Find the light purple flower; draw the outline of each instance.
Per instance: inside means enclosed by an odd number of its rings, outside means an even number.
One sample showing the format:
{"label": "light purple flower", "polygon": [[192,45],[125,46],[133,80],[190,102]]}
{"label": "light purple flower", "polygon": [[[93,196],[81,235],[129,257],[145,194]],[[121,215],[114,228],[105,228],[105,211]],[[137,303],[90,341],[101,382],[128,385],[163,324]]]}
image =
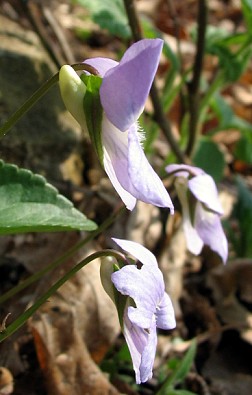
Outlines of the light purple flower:
{"label": "light purple flower", "polygon": [[174,312],[171,301],[165,289],[163,276],[159,268],[155,257],[149,250],[137,243],[130,241],[117,239],[113,239],[121,248],[140,261],[141,265],[128,265],[113,273],[111,277],[113,283],[117,290],[122,294],[130,297],[125,309],[123,319],[123,330],[131,355],[137,383],[144,382],[151,378],[157,343],[157,327],[163,329],[172,329],[176,326]]}
{"label": "light purple flower", "polygon": [[[159,59],[162,49],[163,41],[159,39],[144,39],[134,44],[127,50],[119,63],[107,58],[95,58],[85,60],[85,64],[92,66],[97,70],[102,78],[102,83],[100,89],[100,98],[103,111],[101,130],[101,142],[103,153],[100,160],[113,185],[128,209],[133,210],[137,199],[161,207],[169,207],[173,213],[173,204],[161,180],[151,166],[146,158],[141,144],[143,133],[139,132],[137,121],[143,110],[158,66]],[[63,80],[60,73],[60,83],[62,96],[67,108],[83,127],[86,128],[83,109],[82,108],[85,88],[77,86],[76,91],[80,92],[79,98],[82,94],[82,102],[78,99],[78,103],[73,103],[73,95],[69,98],[68,88],[64,89]]]}
{"label": "light purple flower", "polygon": [[180,165],[174,164],[166,167],[167,172],[176,176],[175,186],[182,206],[183,222],[183,226],[189,251],[197,255],[201,252],[203,245],[207,245],[221,257],[225,264],[228,256],[228,243],[222,227],[220,218],[223,213],[223,211],[219,201],[217,188],[211,176],[205,173],[202,169],[187,165]]}

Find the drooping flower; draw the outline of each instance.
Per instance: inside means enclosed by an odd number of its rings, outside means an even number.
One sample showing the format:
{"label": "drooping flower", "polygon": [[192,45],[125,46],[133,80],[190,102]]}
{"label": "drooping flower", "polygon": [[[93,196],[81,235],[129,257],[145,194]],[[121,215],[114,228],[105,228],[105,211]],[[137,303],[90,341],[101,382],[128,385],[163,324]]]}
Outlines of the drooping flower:
{"label": "drooping flower", "polygon": [[123,318],[123,331],[131,356],[136,377],[136,382],[139,384],[146,381],[151,378],[157,343],[157,328],[168,330],[176,326],[174,312],[170,298],[165,291],[164,281],[163,276],[159,268],[155,257],[149,250],[137,243],[130,241],[118,239],[113,239],[122,249],[130,254],[140,262],[140,264],[130,264],[123,267],[110,276],[115,287],[121,294],[129,297],[124,309]]}
{"label": "drooping flower", "polygon": [[199,168],[187,165],[172,164],[166,167],[166,171],[176,177],[175,186],[182,206],[183,222],[183,226],[188,248],[193,254],[198,255],[201,251],[204,244],[207,245],[221,257],[225,264],[228,256],[228,245],[226,237],[221,224],[221,218],[223,211],[219,201],[217,188],[212,177]]}
{"label": "drooping flower", "polygon": [[[162,182],[147,160],[141,145],[142,134],[138,130],[137,120],[142,112],[156,71],[163,43],[161,39],[144,39],[134,44],[127,50],[119,63],[107,58],[99,58],[87,59],[84,63],[95,68],[99,72],[99,77],[89,76],[86,72],[84,78],[80,78],[70,66],[63,66],[60,71],[59,80],[62,98],[67,108],[81,125],[83,129],[88,129],[90,135],[102,164],[113,185],[128,209],[133,210],[137,199],[161,207],[169,207],[173,213],[173,204]],[[92,97],[88,99],[87,91],[90,77],[96,78],[97,88],[91,87],[89,92]],[[94,89],[98,90],[98,98],[94,99]],[[98,78],[101,83],[97,83]]]}

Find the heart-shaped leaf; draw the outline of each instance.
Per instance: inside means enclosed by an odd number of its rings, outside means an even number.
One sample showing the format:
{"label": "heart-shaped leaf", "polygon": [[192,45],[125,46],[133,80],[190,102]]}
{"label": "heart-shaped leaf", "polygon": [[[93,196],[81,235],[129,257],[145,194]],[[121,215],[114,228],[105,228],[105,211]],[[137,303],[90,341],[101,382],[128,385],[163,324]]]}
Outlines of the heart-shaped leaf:
{"label": "heart-shaped leaf", "polygon": [[29,232],[55,231],[78,230],[82,230],[91,231],[96,229],[97,225],[92,221],[87,219],[86,216],[74,208],[73,204],[63,196],[51,185],[42,176],[34,174],[30,171],[25,169],[21,169],[14,165],[5,163],[0,160],[0,234],[9,234]]}

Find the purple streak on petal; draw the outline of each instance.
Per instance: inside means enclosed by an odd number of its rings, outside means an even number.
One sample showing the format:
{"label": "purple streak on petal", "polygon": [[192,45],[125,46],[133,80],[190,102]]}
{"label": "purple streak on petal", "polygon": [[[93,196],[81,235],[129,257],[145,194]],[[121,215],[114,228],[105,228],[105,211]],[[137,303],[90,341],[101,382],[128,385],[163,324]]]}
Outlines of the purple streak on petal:
{"label": "purple streak on petal", "polygon": [[141,382],[145,382],[148,380],[152,378],[153,373],[152,373],[155,356],[157,345],[157,338],[156,325],[154,319],[151,326],[148,330],[149,333],[148,340],[147,344],[143,351],[141,360],[140,369],[140,376]]}
{"label": "purple streak on petal", "polygon": [[143,264],[146,265],[151,265],[154,267],[158,267],[157,261],[153,253],[146,248],[140,244],[132,241],[125,240],[114,238],[112,238],[113,241],[125,251],[132,255],[133,256]]}
{"label": "purple streak on petal", "polygon": [[118,66],[111,69],[105,74],[100,91],[102,105],[109,120],[120,130],[124,132],[136,121],[142,112],[152,83],[158,66],[159,59],[162,49],[163,41],[159,39],[144,39],[133,44],[125,53]]}
{"label": "purple streak on petal", "polygon": [[202,174],[192,178],[188,182],[188,186],[190,190],[196,198],[198,200],[203,203],[211,210],[221,215],[223,214],[223,210],[220,204],[219,200],[218,193],[215,183],[210,175],[206,174]]}
{"label": "purple streak on petal", "polygon": [[87,59],[82,63],[84,63],[88,64],[96,69],[99,73],[101,77],[104,77],[107,71],[114,67],[118,65],[118,62],[108,58],[98,57],[96,58]]}
{"label": "purple streak on petal", "polygon": [[149,163],[145,155],[140,143],[137,135],[136,126],[134,125],[128,130],[128,169],[129,177],[131,181],[131,193],[138,199],[144,202],[160,207],[169,207],[172,215],[174,211],[174,207],[168,193],[165,188],[161,180],[157,174],[153,169]]}
{"label": "purple streak on petal", "polygon": [[196,207],[195,216],[195,227],[199,235],[205,244],[207,245],[221,257],[224,263],[226,262],[228,255],[228,245],[226,237],[223,230],[219,216],[217,214],[207,211],[199,202]]}
{"label": "purple streak on petal", "polygon": [[168,294],[164,292],[164,295],[162,299],[157,308],[156,315],[156,325],[158,328],[166,330],[175,328],[176,324],[174,312],[171,300]]}

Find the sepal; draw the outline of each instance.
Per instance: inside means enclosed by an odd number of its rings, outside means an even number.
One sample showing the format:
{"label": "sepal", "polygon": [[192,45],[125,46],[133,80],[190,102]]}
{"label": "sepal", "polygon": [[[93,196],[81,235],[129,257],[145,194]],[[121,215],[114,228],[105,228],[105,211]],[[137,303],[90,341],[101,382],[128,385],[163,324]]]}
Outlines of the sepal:
{"label": "sepal", "polygon": [[103,156],[104,158],[102,139],[101,134],[102,130],[102,126],[103,110],[100,99],[100,89],[102,82],[102,78],[98,76],[82,74],[81,79],[86,87],[86,93],[83,99],[83,108],[86,119],[87,128],[92,142],[94,146],[98,156],[100,162],[103,167]]}
{"label": "sepal", "polygon": [[109,256],[105,257],[102,257],[101,260],[100,272],[101,282],[104,289],[115,305],[118,313],[119,322],[123,330],[123,317],[126,304],[129,298],[126,296],[121,294],[115,287],[111,279],[111,275],[115,272],[119,270],[120,268],[117,261],[114,257]]}
{"label": "sepal", "polygon": [[86,91],[86,87],[84,83],[72,67],[68,65],[61,66],[59,73],[59,83],[61,95],[63,101],[67,109],[85,131],[86,127],[86,121],[85,114],[83,110],[83,100],[85,96]]}

